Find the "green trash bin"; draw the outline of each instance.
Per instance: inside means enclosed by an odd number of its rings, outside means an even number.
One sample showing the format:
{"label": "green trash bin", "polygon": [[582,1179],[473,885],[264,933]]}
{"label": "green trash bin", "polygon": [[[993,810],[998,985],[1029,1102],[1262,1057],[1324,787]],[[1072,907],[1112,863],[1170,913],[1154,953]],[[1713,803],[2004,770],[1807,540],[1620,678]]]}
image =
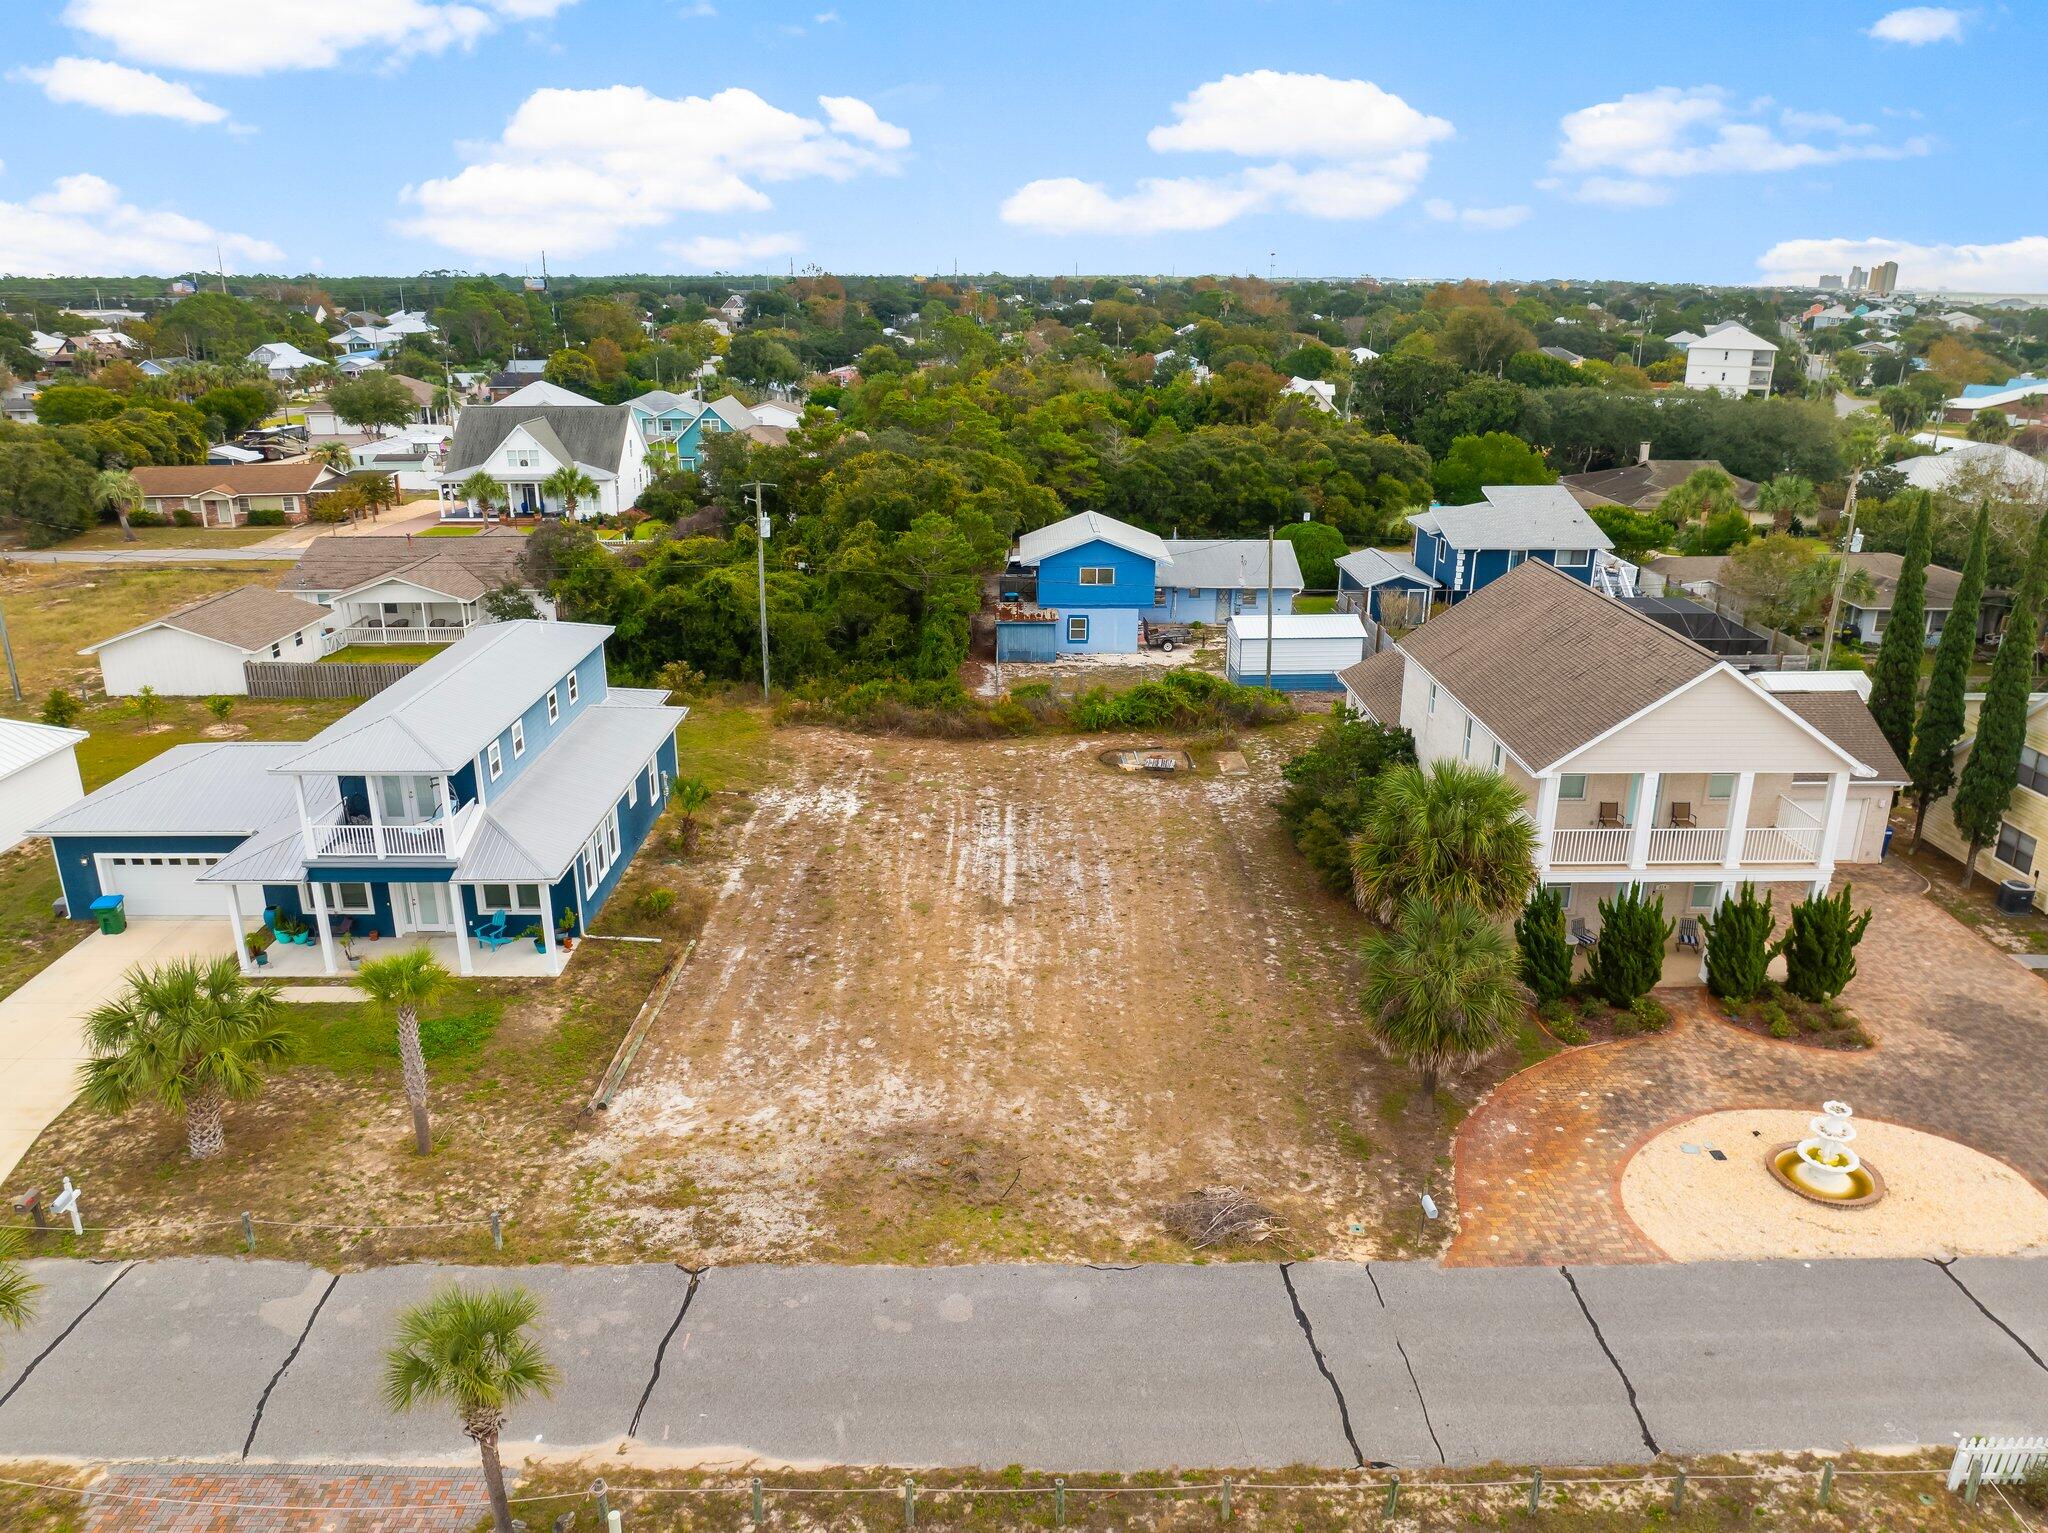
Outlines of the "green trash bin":
{"label": "green trash bin", "polygon": [[125,896],[116,894],[102,896],[91,902],[89,909],[97,920],[100,932],[107,934],[118,934],[124,931],[126,926],[124,905]]}

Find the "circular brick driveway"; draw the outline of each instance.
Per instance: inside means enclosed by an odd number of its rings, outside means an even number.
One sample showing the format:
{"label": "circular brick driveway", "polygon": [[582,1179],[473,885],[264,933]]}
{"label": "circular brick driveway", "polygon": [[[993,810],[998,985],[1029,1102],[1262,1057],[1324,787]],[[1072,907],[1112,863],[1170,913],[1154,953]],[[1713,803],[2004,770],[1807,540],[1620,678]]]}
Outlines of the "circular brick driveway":
{"label": "circular brick driveway", "polygon": [[1826,1097],[1846,1098],[1860,1113],[1954,1138],[1999,1157],[2048,1192],[2048,985],[1922,896],[1920,875],[1896,863],[1857,869],[1854,899],[1876,911],[1859,953],[1859,974],[1843,997],[1879,1042],[1872,1052],[1841,1052],[1761,1038],[1721,1021],[1703,989],[1660,992],[1673,1011],[1673,1025],[1662,1035],[1568,1050],[1503,1082],[1467,1117],[1453,1152],[1460,1228],[1445,1258],[1452,1265],[1648,1262],[1665,1259],[1622,1210],[1618,1179],[1631,1153],[1652,1134],[1678,1119],[1725,1108],[1815,1107]]}

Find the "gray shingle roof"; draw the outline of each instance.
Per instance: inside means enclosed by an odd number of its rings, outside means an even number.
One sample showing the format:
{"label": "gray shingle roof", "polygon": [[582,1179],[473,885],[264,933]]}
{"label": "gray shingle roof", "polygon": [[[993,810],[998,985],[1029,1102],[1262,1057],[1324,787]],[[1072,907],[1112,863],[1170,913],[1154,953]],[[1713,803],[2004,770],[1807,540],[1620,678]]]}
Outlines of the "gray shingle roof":
{"label": "gray shingle roof", "polygon": [[1857,780],[1887,786],[1905,786],[1911,779],[1866,702],[1853,690],[1772,690],[1770,695],[1859,761],[1873,768],[1876,776]]}
{"label": "gray shingle roof", "polygon": [[1406,660],[1399,647],[1391,647],[1339,671],[1337,675],[1375,721],[1388,726],[1399,726]]}
{"label": "gray shingle roof", "polygon": [[399,573],[430,560],[452,562],[470,571],[486,589],[511,584],[529,584],[522,562],[527,544],[525,534],[499,527],[466,537],[430,538],[383,535],[325,535],[312,540],[281,585],[287,591],[351,591],[372,580]]}
{"label": "gray shingle roof", "polygon": [[[1714,460],[1653,459],[1604,470],[1566,476],[1560,481],[1582,505],[1616,504],[1639,510],[1653,510],[1694,472],[1707,467],[1727,472]],[[1737,503],[1747,511],[1755,508],[1759,486],[1756,482],[1729,474]]]}
{"label": "gray shingle roof", "polygon": [[[1162,572],[1162,583],[1181,589],[1264,589],[1267,583],[1267,541],[1262,539],[1165,539],[1172,564]],[[1275,538],[1272,545],[1272,584],[1276,590],[1300,591],[1305,586],[1295,548],[1289,540]]]}
{"label": "gray shingle roof", "polygon": [[[296,824],[296,800],[290,779],[273,771],[303,747],[293,742],[216,742],[177,745],[36,827],[35,835],[162,834],[248,835],[289,815]],[[315,794],[316,808],[332,807]],[[327,800],[334,801],[333,786],[328,784]]]}
{"label": "gray shingle roof", "polygon": [[447,772],[459,769],[506,729],[551,681],[572,669],[613,631],[608,626],[521,620],[482,625],[312,738],[279,766],[286,771],[313,774],[348,772]]}
{"label": "gray shingle roof", "polygon": [[[615,474],[620,470],[633,412],[626,406],[518,406],[477,404],[460,412],[443,470],[444,476],[464,474],[483,465],[516,427],[527,424],[550,451],[580,464]],[[552,435],[552,442],[542,435],[543,430]]]}
{"label": "gray shingle roof", "polygon": [[1437,506],[1407,518],[1413,524],[1442,535],[1452,547],[1463,549],[1519,549],[1590,548],[1609,551],[1614,545],[1563,485],[1483,486],[1481,502],[1457,507]]}
{"label": "gray shingle roof", "polygon": [[245,652],[258,651],[287,636],[320,623],[329,614],[326,608],[287,593],[250,585],[207,597],[173,610],[165,616],[89,646],[80,653],[91,654],[106,646],[162,625],[231,646]]}

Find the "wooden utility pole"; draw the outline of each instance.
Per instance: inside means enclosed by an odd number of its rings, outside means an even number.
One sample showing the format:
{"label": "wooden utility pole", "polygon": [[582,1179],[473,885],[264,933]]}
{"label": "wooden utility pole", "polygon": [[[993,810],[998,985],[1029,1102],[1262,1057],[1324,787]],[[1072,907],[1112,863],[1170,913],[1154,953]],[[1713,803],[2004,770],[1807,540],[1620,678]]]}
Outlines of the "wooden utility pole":
{"label": "wooden utility pole", "polygon": [[1275,633],[1275,615],[1273,610],[1274,588],[1274,528],[1269,524],[1266,570],[1266,587],[1265,618],[1268,630],[1266,648],[1265,687],[1271,689],[1273,676],[1273,648]]}

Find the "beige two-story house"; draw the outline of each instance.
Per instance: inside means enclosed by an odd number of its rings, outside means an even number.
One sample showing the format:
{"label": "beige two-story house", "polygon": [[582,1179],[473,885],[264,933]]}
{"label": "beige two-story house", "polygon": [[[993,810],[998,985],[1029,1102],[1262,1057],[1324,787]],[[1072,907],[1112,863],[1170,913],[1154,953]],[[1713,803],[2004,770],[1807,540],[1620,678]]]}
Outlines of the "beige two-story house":
{"label": "beige two-story house", "polygon": [[1867,676],[1849,672],[1744,674],[1679,633],[1545,565],[1531,560],[1342,675],[1351,705],[1371,718],[1410,729],[1423,764],[1452,758],[1500,772],[1521,790],[1537,834],[1538,875],[1563,893],[1576,935],[1597,933],[1597,902],[1627,884],[1645,885],[1662,894],[1680,941],[1741,882],[1782,883],[1823,891],[1839,867],[1878,860],[1893,798],[1907,776],[1866,705]]}
{"label": "beige two-story house", "polygon": [[[2034,885],[2033,904],[2040,907],[2044,851],[2048,851],[2048,693],[2035,693],[2029,698],[2028,725],[2021,754],[2018,779],[1994,842],[1981,853],[1974,872],[1995,882],[2021,880]],[[1968,853],[1968,844],[1955,825],[1952,812],[1953,792],[1929,807],[1923,830],[1926,839],[1960,862]],[[1966,700],[1966,735],[1956,748],[1957,779],[1974,743],[1983,694],[1971,694]]]}

